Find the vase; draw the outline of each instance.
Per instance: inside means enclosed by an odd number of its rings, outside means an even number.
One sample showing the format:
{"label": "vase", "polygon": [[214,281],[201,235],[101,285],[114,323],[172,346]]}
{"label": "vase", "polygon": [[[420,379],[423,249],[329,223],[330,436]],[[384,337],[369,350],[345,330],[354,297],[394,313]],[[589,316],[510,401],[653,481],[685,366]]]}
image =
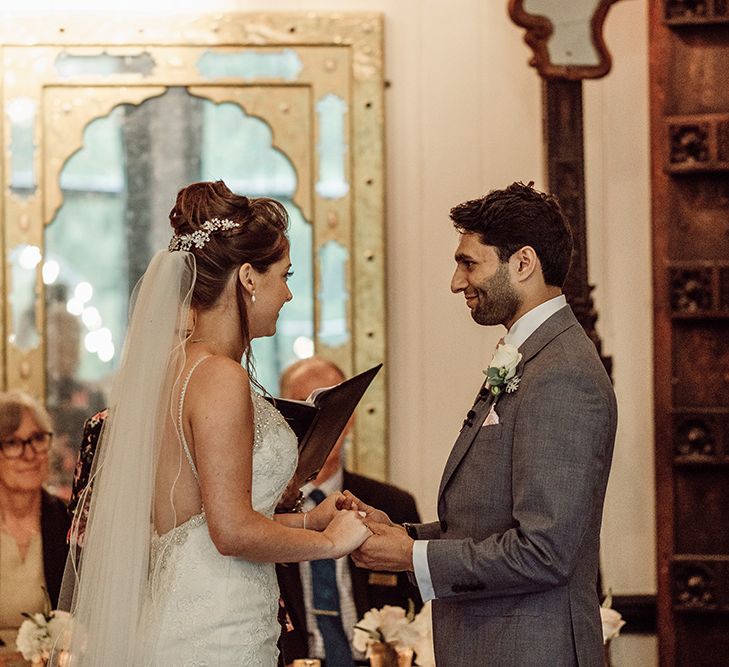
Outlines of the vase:
{"label": "vase", "polygon": [[371,667],[411,667],[413,658],[413,649],[405,647],[399,647],[391,643],[383,642],[378,642],[371,645],[368,654]]}

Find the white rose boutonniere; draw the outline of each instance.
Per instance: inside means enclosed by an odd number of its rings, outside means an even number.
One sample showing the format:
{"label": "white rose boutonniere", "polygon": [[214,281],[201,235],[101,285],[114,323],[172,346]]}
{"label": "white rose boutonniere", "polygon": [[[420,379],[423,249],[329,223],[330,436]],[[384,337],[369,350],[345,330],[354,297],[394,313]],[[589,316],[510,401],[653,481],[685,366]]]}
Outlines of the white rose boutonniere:
{"label": "white rose boutonniere", "polygon": [[516,347],[503,343],[498,345],[493,357],[488,368],[483,372],[487,377],[489,391],[496,397],[503,392],[511,393],[517,390],[521,378],[516,376],[516,369],[523,356]]}

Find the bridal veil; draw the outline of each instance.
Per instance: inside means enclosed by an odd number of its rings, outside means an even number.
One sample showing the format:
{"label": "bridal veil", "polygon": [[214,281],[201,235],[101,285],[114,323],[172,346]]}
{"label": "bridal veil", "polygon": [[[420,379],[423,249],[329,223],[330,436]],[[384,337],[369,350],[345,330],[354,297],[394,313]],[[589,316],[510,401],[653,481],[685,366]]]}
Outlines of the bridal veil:
{"label": "bridal veil", "polygon": [[[71,548],[63,584],[62,605],[70,609],[74,617],[69,662],[74,667],[128,667],[148,664],[145,656],[155,637],[150,637],[147,616],[149,561],[157,460],[165,425],[176,419],[176,393],[185,359],[186,326],[196,273],[194,256],[190,252],[161,250],[155,255],[135,290],[128,329],[121,360],[112,388],[109,415],[104,426],[92,467],[93,493],[79,503],[89,502],[89,514],[80,549],[75,543],[80,536],[78,519],[72,525]],[[54,664],[64,664],[56,657]]]}

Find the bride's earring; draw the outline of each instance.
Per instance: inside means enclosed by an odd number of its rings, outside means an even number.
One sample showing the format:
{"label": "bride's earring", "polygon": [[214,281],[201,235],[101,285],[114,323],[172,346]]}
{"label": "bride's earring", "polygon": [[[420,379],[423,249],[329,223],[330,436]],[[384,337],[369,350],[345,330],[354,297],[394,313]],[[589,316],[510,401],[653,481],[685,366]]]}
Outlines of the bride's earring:
{"label": "bride's earring", "polygon": [[255,291],[254,291],[252,292],[251,293],[251,301],[254,305],[256,301]]}

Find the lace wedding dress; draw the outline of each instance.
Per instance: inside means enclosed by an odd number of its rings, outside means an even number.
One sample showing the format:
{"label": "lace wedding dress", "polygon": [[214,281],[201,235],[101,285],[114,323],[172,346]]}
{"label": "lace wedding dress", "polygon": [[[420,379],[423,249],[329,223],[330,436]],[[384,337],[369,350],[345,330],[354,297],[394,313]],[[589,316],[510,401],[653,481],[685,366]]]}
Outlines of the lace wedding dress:
{"label": "lace wedding dress", "polygon": [[[281,628],[277,619],[279,593],[274,564],[253,562],[220,554],[210,538],[204,513],[200,513],[161,536],[154,535],[152,539],[146,622],[153,632],[147,655],[154,667],[275,666],[278,654],[277,643]],[[297,461],[297,439],[279,412],[260,395],[252,391],[255,423],[253,453],[252,502],[254,509],[268,517],[272,517],[276,505],[295,469]],[[183,434],[182,442],[186,457],[197,479],[197,471]],[[180,399],[181,407],[190,376],[195,369],[196,363],[187,376]]]}

